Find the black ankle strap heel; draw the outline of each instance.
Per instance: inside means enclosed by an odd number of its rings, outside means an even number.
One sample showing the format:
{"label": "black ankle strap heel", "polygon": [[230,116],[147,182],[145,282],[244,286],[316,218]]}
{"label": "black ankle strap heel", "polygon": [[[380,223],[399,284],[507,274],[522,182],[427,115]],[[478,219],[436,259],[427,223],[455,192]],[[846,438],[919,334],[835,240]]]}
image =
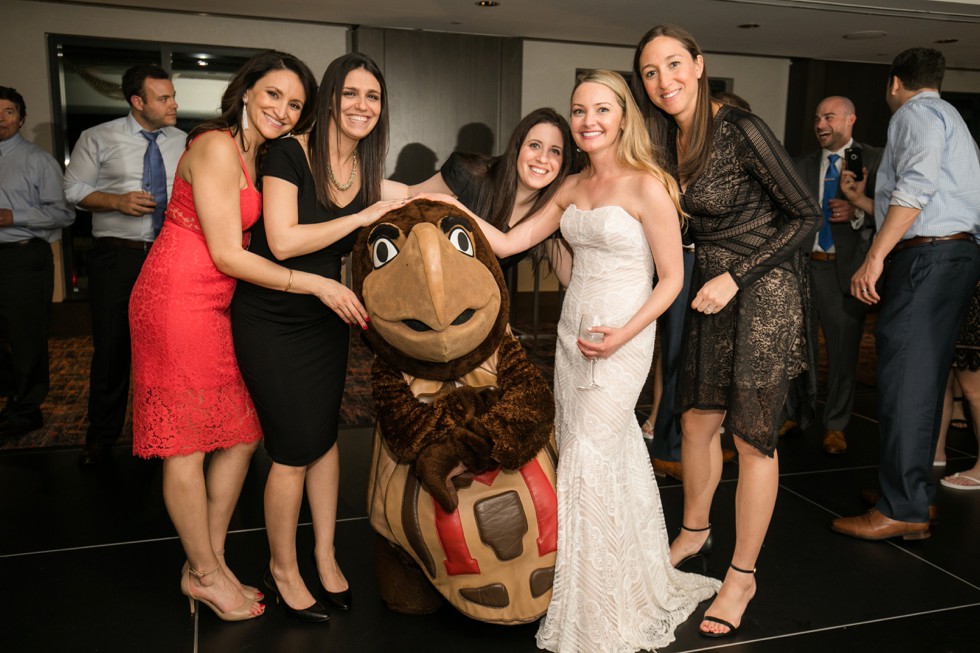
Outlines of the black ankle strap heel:
{"label": "black ankle strap heel", "polygon": [[702,573],[707,573],[707,559],[713,548],[713,537],[711,533],[711,524],[709,523],[707,527],[695,529],[689,528],[682,524],[681,529],[688,532],[699,533],[708,531],[708,535],[704,542],[698,551],[686,557],[679,562],[676,568],[680,568],[685,563],[694,558],[700,558],[701,562]]}

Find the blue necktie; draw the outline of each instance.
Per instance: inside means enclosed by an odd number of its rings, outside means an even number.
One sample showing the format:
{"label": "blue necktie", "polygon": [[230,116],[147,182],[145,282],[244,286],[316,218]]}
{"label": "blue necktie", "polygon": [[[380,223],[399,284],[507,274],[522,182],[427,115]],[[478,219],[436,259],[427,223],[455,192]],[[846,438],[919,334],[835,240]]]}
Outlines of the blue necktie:
{"label": "blue necktie", "polygon": [[831,154],[828,158],[828,165],[824,181],[822,207],[822,211],[824,219],[818,237],[818,243],[822,250],[827,251],[833,246],[833,242],[830,219],[832,212],[829,201],[836,197],[838,189],[840,176],[840,172],[837,167],[836,162],[840,157],[836,154]]}
{"label": "blue necktie", "polygon": [[152,194],[156,203],[153,213],[152,222],[154,237],[158,235],[164,221],[164,214],[167,203],[167,176],[161,152],[156,140],[161,132],[149,132],[141,130],[141,135],[146,139],[148,143],[143,162],[143,188]]}

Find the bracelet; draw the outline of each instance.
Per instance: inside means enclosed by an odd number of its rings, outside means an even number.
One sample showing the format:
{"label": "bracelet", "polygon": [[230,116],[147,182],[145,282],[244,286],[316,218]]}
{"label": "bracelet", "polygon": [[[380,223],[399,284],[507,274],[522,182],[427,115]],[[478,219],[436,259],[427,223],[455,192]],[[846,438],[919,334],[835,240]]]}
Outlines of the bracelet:
{"label": "bracelet", "polygon": [[290,289],[292,285],[293,275],[293,269],[289,269],[289,276],[287,284],[283,292],[288,292]]}

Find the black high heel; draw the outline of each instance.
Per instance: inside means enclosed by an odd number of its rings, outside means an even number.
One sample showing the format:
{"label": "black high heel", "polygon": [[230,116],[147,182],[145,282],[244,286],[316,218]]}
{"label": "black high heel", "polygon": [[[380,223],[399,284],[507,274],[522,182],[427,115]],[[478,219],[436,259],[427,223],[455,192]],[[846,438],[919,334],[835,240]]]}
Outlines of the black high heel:
{"label": "black high heel", "polygon": [[301,609],[295,609],[289,606],[287,602],[282,597],[274,577],[271,572],[271,568],[267,568],[264,577],[264,582],[267,587],[275,597],[277,604],[281,604],[287,615],[300,621],[314,623],[321,622],[325,622],[329,620],[329,614],[326,609],[320,602],[315,600],[311,606]]}
{"label": "black high heel", "polygon": [[709,531],[708,535],[704,542],[698,551],[683,558],[674,568],[680,568],[683,564],[692,559],[700,557],[701,561],[702,573],[707,573],[707,560],[713,548],[713,537],[710,531],[711,527],[710,522],[708,526],[700,529],[690,529],[682,524],[681,529],[690,532],[698,533],[702,532]]}
{"label": "black high heel", "polygon": [[319,575],[315,552],[315,550],[310,552],[314,568],[317,573],[320,600],[327,606],[339,611],[350,611],[352,604],[352,592],[349,586],[346,590],[338,592],[332,592],[326,589],[319,580]]}
{"label": "black high heel", "polygon": [[[735,626],[729,622],[725,620],[705,614],[702,621],[705,621],[719,624],[728,628],[728,631],[719,633],[712,632],[699,629],[698,631],[701,636],[709,638],[723,638],[736,634],[740,628],[741,624],[741,619],[739,626]],[[731,568],[740,573],[753,575],[757,572],[755,568],[749,570],[738,567],[733,564],[729,564]]]}

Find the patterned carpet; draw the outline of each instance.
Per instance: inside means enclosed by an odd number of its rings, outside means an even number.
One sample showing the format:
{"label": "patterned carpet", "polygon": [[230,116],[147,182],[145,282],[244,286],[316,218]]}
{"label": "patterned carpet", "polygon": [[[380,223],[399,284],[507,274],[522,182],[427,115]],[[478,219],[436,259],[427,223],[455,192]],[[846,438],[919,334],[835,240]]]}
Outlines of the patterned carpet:
{"label": "patterned carpet", "polygon": [[[88,374],[92,352],[92,336],[71,336],[59,335],[49,338],[51,381],[50,393],[42,407],[45,423],[41,429],[22,436],[0,440],[0,450],[45,447],[75,447],[83,445],[87,422]],[[375,418],[370,386],[371,354],[358,337],[353,337],[347,382],[341,409],[341,422],[344,427],[360,427],[370,425]],[[549,320],[539,322],[536,329],[528,321],[514,320],[514,333],[525,334],[522,341],[532,362],[538,365],[549,382],[553,378],[555,315],[548,315]],[[875,366],[873,328],[875,314],[870,314],[858,364],[858,381],[873,387]],[[636,410],[644,415],[649,412],[652,382],[648,379]],[[826,372],[826,361],[821,357],[818,372],[822,387]],[[132,440],[131,423],[128,418],[121,440]],[[537,338],[530,337],[537,332]]]}

